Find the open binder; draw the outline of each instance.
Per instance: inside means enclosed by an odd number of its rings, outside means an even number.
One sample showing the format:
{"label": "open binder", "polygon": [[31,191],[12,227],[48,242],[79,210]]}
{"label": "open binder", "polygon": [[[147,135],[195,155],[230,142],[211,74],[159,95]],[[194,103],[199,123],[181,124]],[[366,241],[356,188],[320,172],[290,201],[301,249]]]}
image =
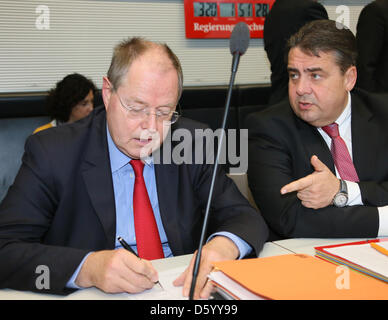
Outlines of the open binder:
{"label": "open binder", "polygon": [[339,265],[345,265],[361,273],[371,276],[388,283],[388,257],[374,249],[371,245],[371,243],[376,243],[388,250],[388,238],[383,239],[378,239],[362,241],[340,244],[315,247],[316,256],[329,262]]}
{"label": "open binder", "polygon": [[223,296],[232,299],[265,299],[288,300],[362,300],[375,299],[388,300],[388,284],[373,278],[365,276],[350,269],[345,269],[312,256],[303,254],[287,254],[278,256],[251,259],[215,262],[215,271],[210,273],[209,278]]}

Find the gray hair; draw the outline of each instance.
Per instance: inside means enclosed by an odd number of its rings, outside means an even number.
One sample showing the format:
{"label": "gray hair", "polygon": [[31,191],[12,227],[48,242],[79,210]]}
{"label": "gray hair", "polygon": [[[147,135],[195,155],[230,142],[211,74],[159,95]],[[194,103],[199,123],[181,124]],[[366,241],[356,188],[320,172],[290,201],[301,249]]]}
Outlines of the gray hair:
{"label": "gray hair", "polygon": [[112,85],[116,89],[120,86],[124,77],[127,73],[133,61],[134,61],[148,50],[157,46],[162,49],[170,60],[178,75],[178,93],[177,102],[182,94],[183,86],[183,71],[180,62],[178,58],[169,47],[167,44],[161,44],[149,41],[139,37],[135,37],[133,38],[129,38],[121,42],[115,47],[111,62],[107,76]]}

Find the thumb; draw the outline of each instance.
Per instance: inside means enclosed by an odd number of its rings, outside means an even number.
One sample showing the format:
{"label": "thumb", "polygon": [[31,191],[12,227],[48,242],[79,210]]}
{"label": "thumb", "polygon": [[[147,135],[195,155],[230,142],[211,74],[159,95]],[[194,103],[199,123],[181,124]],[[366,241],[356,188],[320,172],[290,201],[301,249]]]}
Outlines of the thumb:
{"label": "thumb", "polygon": [[316,171],[320,172],[325,170],[327,168],[325,164],[319,160],[319,158],[315,155],[314,154],[311,158],[311,163],[315,170]]}
{"label": "thumb", "polygon": [[188,273],[188,268],[186,268],[184,272],[183,272],[173,281],[173,285],[176,286],[183,286],[185,280]]}

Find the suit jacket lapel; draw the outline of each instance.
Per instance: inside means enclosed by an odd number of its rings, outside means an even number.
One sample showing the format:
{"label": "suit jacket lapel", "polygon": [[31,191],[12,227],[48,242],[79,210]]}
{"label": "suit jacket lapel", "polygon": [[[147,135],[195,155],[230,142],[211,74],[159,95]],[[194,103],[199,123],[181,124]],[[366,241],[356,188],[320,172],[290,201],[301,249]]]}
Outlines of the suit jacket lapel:
{"label": "suit jacket lapel", "polygon": [[82,165],[83,177],[91,202],[96,213],[102,224],[107,240],[107,248],[113,249],[115,245],[116,223],[115,205],[112,179],[108,149],[106,131],[106,123],[105,110],[96,116],[94,122],[91,126],[90,139],[85,151],[85,156]]}
{"label": "suit jacket lapel", "polygon": [[174,255],[179,254],[183,252],[183,246],[180,235],[181,228],[178,223],[179,217],[179,210],[183,210],[179,206],[179,193],[178,189],[179,185],[179,166],[172,164],[155,164],[155,172],[159,207],[161,218],[167,237],[171,249]]}
{"label": "suit jacket lapel", "polygon": [[351,125],[352,131],[352,146],[353,160],[356,170],[361,181],[370,178],[366,176],[365,177],[367,169],[374,166],[376,158],[375,154],[379,149],[378,144],[379,138],[378,127],[372,122],[373,114],[369,111],[364,103],[359,96],[352,94],[352,121]]}

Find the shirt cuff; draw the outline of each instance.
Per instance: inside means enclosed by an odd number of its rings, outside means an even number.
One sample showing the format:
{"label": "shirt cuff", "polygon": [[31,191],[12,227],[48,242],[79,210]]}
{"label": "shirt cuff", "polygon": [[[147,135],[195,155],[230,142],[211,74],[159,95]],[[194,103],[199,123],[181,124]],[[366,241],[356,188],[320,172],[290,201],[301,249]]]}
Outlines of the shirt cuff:
{"label": "shirt cuff", "polygon": [[379,222],[378,237],[384,236],[388,236],[388,206],[384,206],[382,207],[378,207],[379,218]]}
{"label": "shirt cuff", "polygon": [[84,257],[80,264],[75,271],[72,276],[69,280],[66,285],[66,288],[79,289],[83,289],[83,287],[79,287],[79,286],[75,284],[75,281],[80,271],[80,270],[84,263],[86,259],[92,252],[90,252]]}
{"label": "shirt cuff", "polygon": [[207,242],[208,242],[213,238],[217,236],[223,236],[229,238],[236,245],[239,250],[239,257],[236,259],[241,259],[246,256],[252,252],[252,248],[249,244],[239,237],[229,232],[220,232],[213,234],[208,238]]}
{"label": "shirt cuff", "polygon": [[347,206],[363,205],[360,188],[358,183],[349,181],[346,181],[348,192],[348,201]]}

